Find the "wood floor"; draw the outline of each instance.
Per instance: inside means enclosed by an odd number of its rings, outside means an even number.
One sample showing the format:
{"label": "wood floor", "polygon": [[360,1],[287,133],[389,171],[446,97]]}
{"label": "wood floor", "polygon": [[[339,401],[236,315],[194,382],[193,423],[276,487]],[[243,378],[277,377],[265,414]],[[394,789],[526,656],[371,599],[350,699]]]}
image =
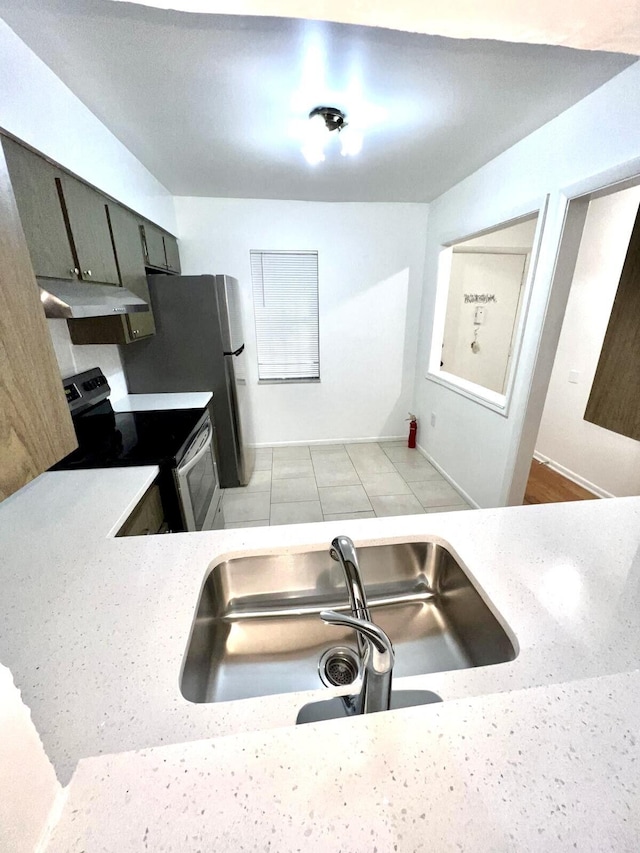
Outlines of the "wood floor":
{"label": "wood floor", "polygon": [[592,493],[543,464],[533,459],[531,467],[523,504],[526,505],[569,501],[597,499],[598,496]]}

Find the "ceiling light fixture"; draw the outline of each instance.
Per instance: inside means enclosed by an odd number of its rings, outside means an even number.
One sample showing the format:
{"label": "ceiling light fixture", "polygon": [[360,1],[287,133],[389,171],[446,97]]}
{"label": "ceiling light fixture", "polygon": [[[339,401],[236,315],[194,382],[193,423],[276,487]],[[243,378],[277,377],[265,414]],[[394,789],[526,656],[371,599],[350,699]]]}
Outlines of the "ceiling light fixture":
{"label": "ceiling light fixture", "polygon": [[346,127],[346,116],[344,112],[334,107],[316,107],[309,114],[310,121],[318,116],[322,118],[326,127],[329,132],[336,130],[340,131],[344,127]]}
{"label": "ceiling light fixture", "polygon": [[305,158],[310,165],[315,165],[325,160],[325,148],[331,137],[332,131],[339,131],[341,142],[341,155],[346,156],[355,156],[361,151],[363,140],[362,133],[349,126],[346,120],[346,114],[341,110],[335,107],[320,106],[313,109],[309,114],[309,123],[302,151]]}

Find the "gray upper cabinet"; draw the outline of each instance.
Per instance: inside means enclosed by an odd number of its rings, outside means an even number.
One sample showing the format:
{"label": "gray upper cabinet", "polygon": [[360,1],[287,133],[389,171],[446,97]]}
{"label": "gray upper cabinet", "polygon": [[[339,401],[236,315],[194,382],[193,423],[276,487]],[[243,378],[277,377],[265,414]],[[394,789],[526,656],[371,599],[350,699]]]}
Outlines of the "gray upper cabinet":
{"label": "gray upper cabinet", "polygon": [[146,265],[162,269],[167,269],[167,264],[163,236],[162,232],[158,227],[147,221],[141,225],[141,233]]}
{"label": "gray upper cabinet", "polygon": [[[115,202],[107,201],[108,221],[112,237],[118,273],[118,283],[149,303],[149,293],[147,284],[145,264],[138,217]],[[147,311],[112,316],[67,320],[72,342],[76,344],[127,344],[155,334],[155,325],[151,308]]]}
{"label": "gray upper cabinet", "polygon": [[171,271],[179,274],[181,270],[178,244],[176,238],[169,234],[165,233],[163,236],[167,266],[167,268]]}
{"label": "gray upper cabinet", "polygon": [[[170,272],[180,272],[177,240],[157,226],[132,212],[23,145],[0,134],[0,143],[4,152],[22,226],[36,276],[47,278],[74,279],[125,287],[149,303],[149,295],[146,277],[146,266]],[[85,318],[68,319],[67,323],[73,344],[127,344],[155,334],[155,325],[150,305],[149,311]]]}
{"label": "gray upper cabinet", "polygon": [[61,180],[62,193],[72,239],[82,280],[111,284],[119,284],[119,280],[106,210],[106,199],[95,190],[69,175],[63,174]]}
{"label": "gray upper cabinet", "polygon": [[56,181],[63,173],[45,159],[7,137],[2,137],[2,143],[14,193],[33,268],[36,276],[70,279],[76,277],[74,260],[67,233]]}
{"label": "gray upper cabinet", "polygon": [[[145,264],[137,217],[128,210],[114,203],[109,203],[108,208],[121,285],[149,303],[149,293],[146,279]],[[143,312],[136,312],[121,318],[127,322],[130,340],[135,340],[155,333],[155,326],[151,310]]]}

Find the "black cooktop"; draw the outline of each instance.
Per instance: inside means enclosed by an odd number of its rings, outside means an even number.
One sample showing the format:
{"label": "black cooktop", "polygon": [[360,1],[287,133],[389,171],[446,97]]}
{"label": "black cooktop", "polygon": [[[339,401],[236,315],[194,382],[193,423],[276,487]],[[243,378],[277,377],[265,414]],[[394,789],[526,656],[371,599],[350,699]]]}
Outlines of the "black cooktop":
{"label": "black cooktop", "polygon": [[114,412],[109,401],[105,400],[73,418],[79,447],[50,470],[62,470],[159,464],[172,464],[181,457],[206,415],[201,409],[183,409],[128,412]]}

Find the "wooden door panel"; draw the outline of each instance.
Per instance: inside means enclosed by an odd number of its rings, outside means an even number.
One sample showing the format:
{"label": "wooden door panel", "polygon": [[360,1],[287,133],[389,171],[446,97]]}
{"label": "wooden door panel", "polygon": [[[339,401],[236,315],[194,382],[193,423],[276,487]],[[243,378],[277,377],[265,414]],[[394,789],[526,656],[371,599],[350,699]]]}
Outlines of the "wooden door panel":
{"label": "wooden door panel", "polygon": [[5,137],[2,141],[13,189],[34,271],[37,276],[67,279],[75,278],[74,261],[55,179],[61,174],[55,167],[43,158],[12,140]]}
{"label": "wooden door panel", "polygon": [[88,282],[119,284],[118,276],[106,211],[106,199],[94,189],[70,176],[64,174],[61,180],[62,190],[72,237],[82,278]]}
{"label": "wooden door panel", "polygon": [[168,269],[173,272],[180,273],[181,269],[178,245],[176,238],[168,234],[164,234],[164,240],[165,252]]}
{"label": "wooden door panel", "polygon": [[632,233],[620,280],[585,413],[584,419],[604,428],[640,441],[640,209]]}
{"label": "wooden door panel", "polygon": [[[110,220],[121,284],[135,294],[149,303],[149,293],[146,278],[145,262],[137,217],[126,209],[114,203],[108,205]],[[126,315],[126,323],[131,340],[135,340],[155,333],[155,325],[151,308],[149,310]]]}
{"label": "wooden door panel", "polygon": [[0,470],[0,501],[16,491],[76,448],[77,442],[41,302],[4,155],[0,146]]}
{"label": "wooden door panel", "polygon": [[162,232],[156,226],[148,222],[143,223],[144,243],[146,246],[146,260],[148,265],[163,269],[166,269],[167,265],[163,237]]}

